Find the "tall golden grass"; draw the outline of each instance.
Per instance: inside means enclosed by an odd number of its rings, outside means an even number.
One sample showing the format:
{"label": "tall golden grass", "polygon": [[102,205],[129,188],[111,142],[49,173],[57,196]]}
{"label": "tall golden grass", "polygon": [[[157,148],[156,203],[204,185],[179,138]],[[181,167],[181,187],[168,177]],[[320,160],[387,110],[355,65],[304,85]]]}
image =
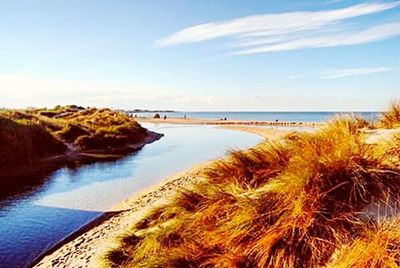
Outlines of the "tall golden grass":
{"label": "tall golden grass", "polygon": [[380,119],[379,126],[385,128],[395,128],[400,127],[400,101],[392,101],[392,102],[387,111],[383,112]]}
{"label": "tall golden grass", "polygon": [[1,169],[4,168],[14,167],[19,165],[30,164],[43,157],[65,153],[66,147],[64,143],[60,141],[43,128],[28,121],[23,121],[19,120],[15,121],[0,115],[0,165]]}
{"label": "tall golden grass", "polygon": [[393,156],[386,153],[394,145],[399,153],[400,144],[395,139],[390,145],[380,146],[364,143],[366,133],[361,131],[359,120],[353,117],[333,119],[328,125],[313,133],[296,133],[276,142],[265,142],[250,150],[232,152],[227,159],[218,161],[198,178],[198,182],[190,188],[182,190],[166,204],[156,208],[129,229],[102,258],[103,265],[107,267],[318,267],[400,267],[400,218],[380,220],[366,210],[371,203],[396,204],[400,193],[400,175],[399,162],[393,160]]}
{"label": "tall golden grass", "polygon": [[62,119],[59,116],[59,120],[64,120],[66,123],[64,128],[56,134],[63,138],[72,138],[74,144],[82,149],[105,149],[115,147],[122,147],[134,143],[143,142],[148,132],[143,128],[134,120],[125,114],[107,109],[93,109],[86,109],[76,113],[63,113]]}
{"label": "tall golden grass", "polygon": [[147,135],[147,130],[141,127],[136,121],[125,114],[107,109],[84,108],[75,106],[58,106],[52,109],[8,110],[0,110],[0,162],[4,168],[9,164],[14,165],[29,164],[46,156],[63,154],[66,150],[66,142],[74,145],[76,149],[83,151],[92,150],[107,150],[115,148],[124,148],[131,144],[144,141]]}

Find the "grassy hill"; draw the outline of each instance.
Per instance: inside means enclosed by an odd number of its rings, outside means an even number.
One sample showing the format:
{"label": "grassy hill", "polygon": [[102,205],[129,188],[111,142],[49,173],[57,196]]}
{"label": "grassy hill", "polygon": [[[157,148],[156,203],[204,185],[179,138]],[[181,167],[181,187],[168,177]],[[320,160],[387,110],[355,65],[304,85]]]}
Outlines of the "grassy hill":
{"label": "grassy hill", "polygon": [[143,128],[134,120],[125,114],[107,109],[85,108],[74,106],[67,106],[65,107],[57,107],[53,109],[37,109],[20,111],[18,110],[4,110],[0,111],[0,128],[1,164],[5,165],[12,164],[10,165],[30,164],[36,160],[48,156],[66,153],[67,149],[79,152],[109,152],[115,149],[128,149],[130,144],[134,144],[143,142],[148,134],[147,130]]}
{"label": "grassy hill", "polygon": [[[400,187],[400,135],[395,135],[388,141],[372,144],[366,143],[367,131],[362,130],[359,118],[345,117],[333,120],[314,133],[293,133],[281,140],[271,142],[267,141],[248,151],[236,151],[223,160],[217,162],[195,180],[195,184],[191,188],[182,189],[164,205],[155,208],[128,229],[116,242],[117,246],[112,247],[102,258],[105,267],[239,267],[243,268],[264,267],[400,267],[400,215],[393,212],[398,212]],[[393,105],[379,123],[392,127],[397,125],[400,121],[396,113],[400,106]],[[375,207],[382,209],[381,213],[376,212]]]}
{"label": "grassy hill", "polygon": [[0,166],[4,167],[10,165],[14,166],[24,164],[31,164],[36,160],[48,156],[62,154],[66,151],[66,146],[63,142],[59,140],[44,128],[37,124],[25,122],[23,123],[18,123],[21,121],[12,119],[8,116],[0,115]]}

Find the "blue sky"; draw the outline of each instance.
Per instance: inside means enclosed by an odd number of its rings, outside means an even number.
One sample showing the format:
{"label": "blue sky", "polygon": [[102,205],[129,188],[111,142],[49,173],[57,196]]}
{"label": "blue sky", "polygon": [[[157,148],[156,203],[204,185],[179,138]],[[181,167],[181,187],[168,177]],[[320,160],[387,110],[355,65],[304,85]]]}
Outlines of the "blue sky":
{"label": "blue sky", "polygon": [[1,0],[0,8],[0,107],[53,106],[59,104],[76,104],[99,107],[192,110],[308,110],[381,110],[393,99],[400,98],[400,1],[353,1],[339,0],[317,1],[260,1],[202,0],[194,1],[172,0],[118,0],[114,1],[92,0]]}

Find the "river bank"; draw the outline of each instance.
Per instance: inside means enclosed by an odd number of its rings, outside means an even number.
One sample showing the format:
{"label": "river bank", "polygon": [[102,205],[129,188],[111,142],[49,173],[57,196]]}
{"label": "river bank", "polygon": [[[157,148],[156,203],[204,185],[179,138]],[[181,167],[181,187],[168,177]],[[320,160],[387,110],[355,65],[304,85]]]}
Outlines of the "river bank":
{"label": "river bank", "polygon": [[[51,249],[37,260],[35,267],[91,267],[96,266],[97,256],[106,249],[101,246],[110,244],[110,240],[116,236],[144,214],[152,207],[165,201],[179,189],[185,187],[198,180],[202,170],[210,166],[212,161],[195,165],[188,170],[170,177],[160,183],[132,196],[104,213],[102,217],[86,225]],[[227,128],[233,131],[243,131],[259,135],[266,139],[276,139],[282,137],[287,134],[290,130],[282,130],[263,128],[248,126],[231,126]]]}

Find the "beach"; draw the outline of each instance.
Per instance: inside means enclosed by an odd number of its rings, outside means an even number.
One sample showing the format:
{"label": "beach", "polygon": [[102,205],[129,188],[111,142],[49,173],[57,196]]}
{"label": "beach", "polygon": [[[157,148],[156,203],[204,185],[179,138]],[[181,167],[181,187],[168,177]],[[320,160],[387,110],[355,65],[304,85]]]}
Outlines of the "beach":
{"label": "beach", "polygon": [[[97,267],[98,256],[108,247],[112,244],[112,240],[125,230],[145,214],[153,207],[163,203],[179,189],[187,186],[201,179],[200,175],[202,171],[211,165],[213,161],[200,163],[185,171],[167,178],[159,184],[153,186],[142,192],[133,195],[127,199],[108,210],[99,218],[87,224],[59,243],[43,255],[38,258],[34,267]],[[290,130],[274,129],[242,125],[223,126],[233,131],[244,131],[259,135],[268,140],[278,139],[289,133]]]}
{"label": "beach", "polygon": [[0,53],[2,64],[0,72],[0,268],[99,268],[198,268],[400,267],[400,61],[400,0],[341,1],[148,1],[58,1],[42,0],[39,4],[31,1],[0,1],[2,39]]}
{"label": "beach", "polygon": [[281,121],[277,120],[273,121],[269,121],[261,120],[263,121],[253,120],[230,120],[225,118],[221,119],[192,118],[184,118],[168,117],[164,118],[142,117],[139,116],[134,119],[141,123],[157,123],[180,124],[184,124],[207,125],[220,125],[225,126],[232,125],[236,126],[240,125],[249,126],[272,126],[295,127],[314,127],[321,126],[327,124],[324,122],[313,122],[291,121]]}

